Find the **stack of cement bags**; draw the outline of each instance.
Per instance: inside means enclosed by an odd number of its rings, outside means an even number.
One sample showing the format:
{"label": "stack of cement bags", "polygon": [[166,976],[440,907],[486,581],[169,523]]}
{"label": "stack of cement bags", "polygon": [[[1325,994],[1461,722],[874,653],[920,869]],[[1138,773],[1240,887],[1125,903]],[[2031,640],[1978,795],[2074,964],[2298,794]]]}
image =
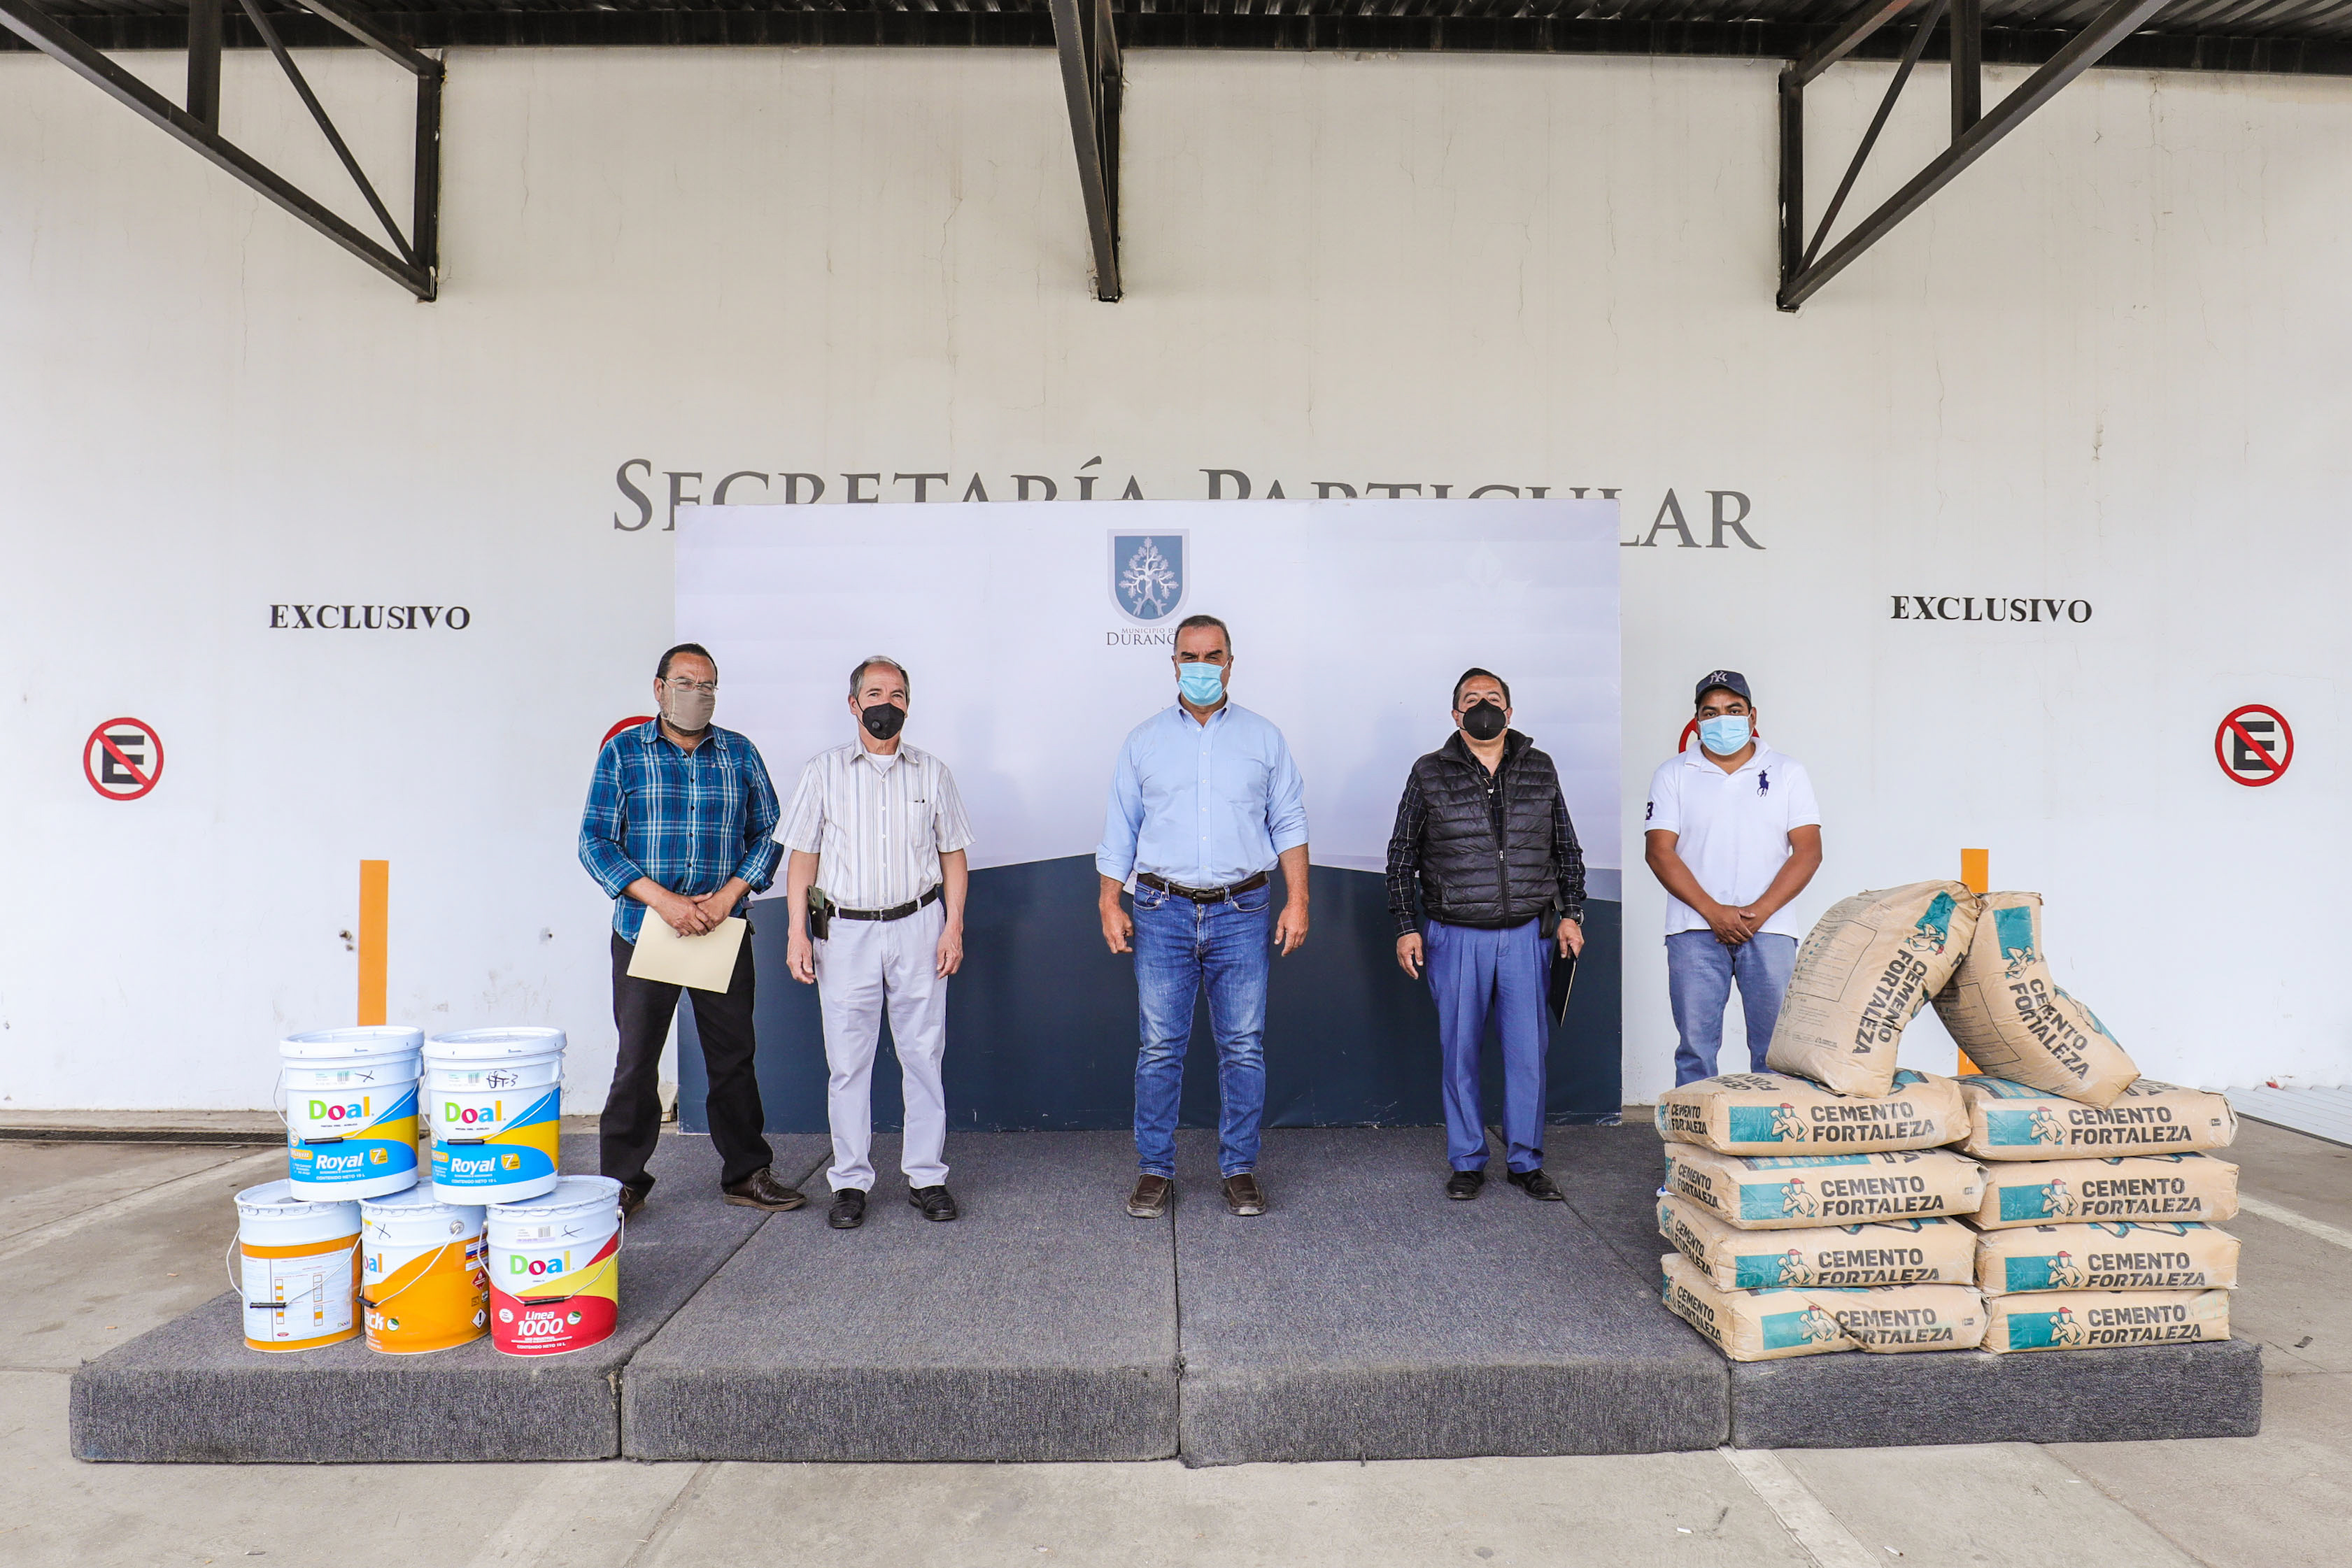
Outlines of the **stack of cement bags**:
{"label": "stack of cement bags", "polygon": [[2204,1152],[2227,1147],[2235,1134],[2235,1119],[2223,1096],[2138,1079],[2105,1108],[1992,1076],[1959,1080],[1972,1113],[1966,1152],[1988,1163],[1983,1202],[1970,1220],[1979,1230],[1976,1278],[1990,1298],[1987,1348],[1999,1352],[2189,1343],[2229,1338],[2228,1292],[2236,1284],[2239,1242],[2213,1225],[2237,1212],[2236,1167]]}
{"label": "stack of cement bags", "polygon": [[[2229,1337],[2226,1291],[2235,1284],[2237,1241],[2207,1224],[2235,1213],[2235,1168],[2206,1154],[2232,1141],[2235,1121],[2221,1096],[2147,1082],[2094,1015],[2051,981],[2042,951],[2038,894],[1977,895],[1958,883],[1927,883],[1847,898],[1822,918],[1801,948],[1762,1074],[1731,1074],[1681,1087],[1662,1097],[1655,1118],[1668,1146],[1658,1223],[1677,1251],[1664,1260],[1665,1302],[1736,1360],[1760,1360],[1848,1350],[2040,1349],[2182,1343]],[[1902,1030],[1930,998],[1954,1038],[1988,1075],[1954,1081],[1896,1068]]]}
{"label": "stack of cement bags", "polygon": [[1656,1209],[1661,1232],[1677,1249],[1662,1260],[1664,1301],[1733,1360],[1765,1360],[1844,1351],[1898,1352],[1976,1348],[1989,1325],[1976,1280],[1975,1235],[1958,1218],[1982,1207],[1985,1173],[1976,1162],[1939,1146],[1967,1135],[1969,1114],[1952,1079],[1902,1071],[1881,1100],[1843,1097],[1802,1078],[1779,1073],[1727,1075],[1679,1088],[1663,1098],[1655,1114],[1666,1145],[1666,1181]]}

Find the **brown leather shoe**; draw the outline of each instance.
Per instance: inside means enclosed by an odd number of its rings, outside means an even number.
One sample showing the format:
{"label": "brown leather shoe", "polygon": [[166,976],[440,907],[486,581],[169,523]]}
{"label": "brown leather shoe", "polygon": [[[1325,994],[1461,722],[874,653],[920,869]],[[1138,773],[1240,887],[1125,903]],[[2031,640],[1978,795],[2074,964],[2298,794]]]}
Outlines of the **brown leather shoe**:
{"label": "brown leather shoe", "polygon": [[1267,1206],[1266,1195],[1254,1173],[1243,1173],[1226,1178],[1223,1183],[1223,1193],[1229,1210],[1236,1216],[1255,1216],[1264,1214]]}
{"label": "brown leather shoe", "polygon": [[794,1210],[805,1206],[807,1199],[803,1194],[781,1183],[769,1167],[763,1167],[743,1180],[722,1187],[722,1194],[727,1204],[778,1212]]}
{"label": "brown leather shoe", "polygon": [[650,1189],[635,1187],[624,1184],[621,1190],[619,1206],[621,1218],[625,1221],[634,1218],[643,1207]]}
{"label": "brown leather shoe", "polygon": [[1127,1202],[1127,1211],[1130,1216],[1140,1218],[1158,1218],[1163,1215],[1173,1191],[1173,1183],[1170,1178],[1147,1173],[1140,1175]]}

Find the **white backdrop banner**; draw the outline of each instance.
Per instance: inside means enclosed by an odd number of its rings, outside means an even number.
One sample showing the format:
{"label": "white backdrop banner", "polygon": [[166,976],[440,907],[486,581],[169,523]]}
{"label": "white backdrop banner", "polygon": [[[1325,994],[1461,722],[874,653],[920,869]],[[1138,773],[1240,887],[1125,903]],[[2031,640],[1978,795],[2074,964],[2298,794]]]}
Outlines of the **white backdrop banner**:
{"label": "white backdrop banner", "polygon": [[1379,872],[1407,768],[1447,737],[1452,683],[1469,665],[1488,667],[1511,685],[1515,725],[1554,757],[1591,873],[1594,897],[1619,898],[1620,653],[1616,504],[1608,501],[1339,501],[890,504],[845,509],[741,506],[680,509],[676,560],[677,635],[709,646],[721,668],[718,722],[751,737],[785,795],[807,757],[854,737],[845,701],[851,669],[867,654],[887,654],[910,671],[909,741],[941,757],[955,773],[973,823],[975,869],[1089,854],[1099,839],[1111,767],[1126,732],[1173,697],[1172,630],[1186,614],[1212,612],[1229,623],[1234,646],[1234,699],[1280,726],[1305,776],[1314,863]]}

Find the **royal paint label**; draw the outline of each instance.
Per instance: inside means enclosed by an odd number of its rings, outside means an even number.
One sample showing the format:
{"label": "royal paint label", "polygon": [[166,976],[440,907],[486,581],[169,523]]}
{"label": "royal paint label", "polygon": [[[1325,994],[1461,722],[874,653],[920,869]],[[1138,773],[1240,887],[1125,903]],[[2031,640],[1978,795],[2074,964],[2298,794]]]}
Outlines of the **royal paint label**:
{"label": "royal paint label", "polygon": [[1953,1079],[1901,1069],[1895,1075],[1889,1093],[1881,1099],[1836,1094],[1809,1080],[1784,1073],[1730,1073],[1681,1086],[1661,1095],[1654,1114],[1662,1137],[1735,1155],[1894,1152],[1929,1148],[1959,1141],[1969,1132],[1969,1111]]}
{"label": "royal paint label", "polygon": [[1983,1348],[1997,1353],[2044,1350],[2127,1348],[2220,1341],[2229,1339],[2229,1291],[2212,1290],[2199,1291],[2083,1291],[1990,1296],[1986,1304],[1990,1322]]}
{"label": "royal paint label", "polygon": [[1976,1281],[1987,1292],[2002,1294],[2071,1290],[2190,1290],[2235,1288],[2241,1244],[2228,1232],[2200,1223],[2097,1223],[2029,1227],[1986,1232],[1978,1239]]}
{"label": "royal paint label", "polygon": [[372,1181],[417,1169],[417,1092],[412,1083],[394,1094],[373,1092],[294,1091],[288,1099],[289,1179],[320,1186]]}
{"label": "royal paint label", "polygon": [[1660,1232],[1718,1289],[1734,1290],[1884,1286],[1923,1283],[1969,1284],[1975,1280],[1977,1234],[1958,1220],[1932,1218],[1845,1227],[1762,1231],[1732,1228],[1690,1202],[1668,1195],[1657,1202]]}
{"label": "royal paint label", "polygon": [[1982,1202],[1971,1220],[1979,1229],[2095,1221],[2204,1223],[2226,1220],[2237,1213],[2237,1166],[2209,1155],[2192,1154],[2116,1158],[1996,1163],[1987,1166]]}
{"label": "royal paint label", "polygon": [[251,1348],[281,1351],[304,1350],[353,1338],[359,1332],[357,1301],[358,1238],[287,1247],[259,1247],[239,1244],[244,1338]]}
{"label": "royal paint label", "polygon": [[558,1354],[593,1345],[610,1336],[616,1325],[619,1237],[617,1230],[595,1246],[498,1247],[491,1255],[490,1306],[494,1345],[501,1353],[521,1355]]}
{"label": "royal paint label", "polygon": [[1969,1104],[1971,1127],[1962,1148],[1976,1159],[1999,1161],[2194,1153],[2227,1148],[2235,1139],[2236,1119],[2224,1095],[2139,1078],[2109,1104],[2100,1107],[2011,1081],[1986,1076],[1959,1079],[1958,1087]]}
{"label": "royal paint label", "polygon": [[404,1246],[379,1244],[363,1247],[361,1301],[369,1348],[386,1354],[425,1354],[467,1343],[488,1333],[489,1307],[487,1241],[478,1230],[438,1245]]}
{"label": "royal paint label", "polygon": [[436,1095],[434,1107],[436,1138],[432,1156],[432,1181],[438,1187],[483,1189],[495,1197],[495,1190],[557,1173],[561,1090],[560,1085],[517,1092],[444,1093]]}
{"label": "royal paint label", "polygon": [[1792,1229],[1948,1217],[1976,1212],[1984,1201],[1985,1171],[1976,1163],[1948,1150],[1795,1156],[1739,1156],[1670,1143],[1666,1147],[1666,1191],[1690,1199],[1728,1227],[1745,1229]]}

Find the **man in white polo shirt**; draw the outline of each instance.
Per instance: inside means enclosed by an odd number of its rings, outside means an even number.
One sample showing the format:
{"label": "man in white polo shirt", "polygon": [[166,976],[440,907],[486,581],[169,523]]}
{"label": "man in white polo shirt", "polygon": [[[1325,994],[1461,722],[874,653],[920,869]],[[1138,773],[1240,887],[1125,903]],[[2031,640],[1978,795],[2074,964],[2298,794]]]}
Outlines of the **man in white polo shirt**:
{"label": "man in white polo shirt", "polygon": [[901,1071],[905,1113],[901,1164],[912,1203],[929,1221],[953,1221],[959,1212],[946,1184],[942,1069],[948,980],[961,965],[971,829],[950,771],[941,760],[902,741],[910,679],[897,662],[876,654],[851,672],[848,708],[859,729],[855,741],[820,753],[806,764],[776,837],[791,852],[787,867],[788,966],[795,979],[818,985],[829,1075],[828,1109],[834,1154],[828,1225],[845,1229],[861,1226],[875,1173],[871,1162],[871,1073],[886,1005]]}
{"label": "man in white polo shirt", "polygon": [[1742,998],[1752,1071],[1762,1072],[1772,1031],[1792,970],[1801,932],[1786,909],[1822,864],[1820,818],[1809,776],[1801,763],[1767,747],[1755,734],[1753,698],[1745,676],[1736,671],[1716,670],[1700,681],[1696,691],[1697,742],[1654,771],[1645,815],[1646,862],[1668,893],[1665,931],[1671,1005],[1678,1033],[1676,1085],[1716,1076],[1725,1009],[1735,983]]}

